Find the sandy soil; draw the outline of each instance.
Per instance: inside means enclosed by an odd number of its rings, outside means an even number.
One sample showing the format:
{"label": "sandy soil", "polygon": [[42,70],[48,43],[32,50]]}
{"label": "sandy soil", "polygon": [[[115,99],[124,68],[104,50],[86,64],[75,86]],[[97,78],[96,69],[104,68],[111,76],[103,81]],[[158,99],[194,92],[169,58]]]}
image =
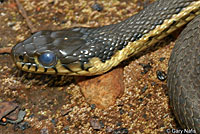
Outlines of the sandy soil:
{"label": "sandy soil", "polygon": [[[55,133],[64,134],[74,134],[78,133],[87,134],[121,133],[164,134],[167,129],[177,128],[176,123],[170,109],[167,93],[166,81],[160,81],[157,77],[157,71],[162,71],[167,73],[167,67],[168,61],[173,44],[164,42],[166,45],[142,54],[139,57],[131,59],[122,63],[124,67],[124,83],[126,88],[124,94],[121,98],[117,99],[116,104],[107,109],[102,110],[86,103],[85,99],[82,95],[73,77],[61,76],[38,75],[19,71],[14,65],[10,56],[6,54],[0,56],[0,101],[7,101],[14,100],[26,110],[27,114],[23,122],[17,125],[9,124],[5,126],[0,126],[0,134],[28,134],[32,133],[37,134],[51,134]],[[116,0],[104,0],[96,2],[103,7],[103,11],[95,11],[92,7],[95,3],[95,1],[85,0],[77,0],[69,1],[63,0],[20,0],[28,15],[30,20],[38,30],[49,29],[55,30],[77,26],[86,26],[90,27],[97,26],[101,26],[116,23],[127,18],[136,13],[149,3],[149,0],[144,1],[140,0],[124,0],[120,1]],[[26,22],[19,12],[14,0],[5,0],[0,6],[0,48],[12,47],[18,42],[22,41],[31,35],[30,30],[27,26]]]}

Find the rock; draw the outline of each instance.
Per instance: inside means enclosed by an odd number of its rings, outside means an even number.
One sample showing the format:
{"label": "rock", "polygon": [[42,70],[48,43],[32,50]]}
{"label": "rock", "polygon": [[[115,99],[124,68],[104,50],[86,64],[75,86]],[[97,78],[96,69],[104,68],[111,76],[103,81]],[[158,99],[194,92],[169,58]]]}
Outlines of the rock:
{"label": "rock", "polygon": [[[0,119],[1,119],[9,114],[13,111],[15,111],[16,108],[17,110],[18,104],[10,101],[11,102],[6,101],[4,102],[0,102]],[[16,114],[15,119],[17,119],[17,115]],[[13,115],[12,117],[14,118]]]}
{"label": "rock", "polygon": [[115,69],[102,75],[94,77],[77,77],[76,80],[80,87],[82,92],[88,103],[93,104],[95,104],[97,108],[99,108],[103,109],[107,108],[115,103],[116,99],[122,95],[124,91],[123,76],[123,69],[121,68],[117,68]]}
{"label": "rock", "polygon": [[100,120],[96,118],[92,118],[91,120],[90,118],[90,124],[94,130],[99,130],[103,128],[104,126],[102,122],[101,120],[100,122]]}

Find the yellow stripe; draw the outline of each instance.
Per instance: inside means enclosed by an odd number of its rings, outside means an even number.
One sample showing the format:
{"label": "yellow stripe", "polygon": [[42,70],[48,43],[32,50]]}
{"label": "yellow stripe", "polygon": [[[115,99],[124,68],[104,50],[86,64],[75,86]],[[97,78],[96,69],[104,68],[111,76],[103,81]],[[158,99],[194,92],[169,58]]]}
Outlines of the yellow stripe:
{"label": "yellow stripe", "polygon": [[[88,76],[92,75],[96,75],[101,74],[108,71],[112,68],[116,66],[122,61],[130,57],[130,55],[132,56],[143,50],[148,47],[149,47],[165,37],[171,33],[176,30],[180,27],[184,25],[191,20],[196,16],[200,14],[200,1],[196,1],[194,2],[193,2],[179,13],[178,14],[174,14],[170,19],[165,20],[163,24],[162,25],[158,25],[155,29],[146,34],[141,38],[138,40],[134,42],[129,42],[129,43],[126,47],[119,51],[114,54],[111,59],[106,61],[105,63],[101,62],[99,58],[95,57],[91,59],[89,65],[87,66],[91,66],[93,67],[89,69],[89,73],[87,72],[78,72],[78,74],[83,75],[88,75]],[[177,23],[176,25],[171,27],[167,32],[163,32],[166,28],[170,27],[170,26],[175,20]],[[148,41],[149,37],[153,37],[156,36],[158,37],[152,39],[150,42]],[[193,11],[196,11],[195,15],[193,14],[190,15],[189,13]],[[182,18],[184,18],[187,17],[184,21]],[[70,75],[75,75],[73,74],[67,74]]]}

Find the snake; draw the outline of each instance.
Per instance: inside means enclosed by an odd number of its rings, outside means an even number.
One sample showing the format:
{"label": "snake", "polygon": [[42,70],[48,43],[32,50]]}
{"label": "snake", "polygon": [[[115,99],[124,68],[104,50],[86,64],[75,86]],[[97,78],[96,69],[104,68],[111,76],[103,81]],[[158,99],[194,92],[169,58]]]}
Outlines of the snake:
{"label": "snake", "polygon": [[24,71],[42,74],[70,75],[85,76],[99,75],[107,72],[125,60],[152,46],[176,30],[186,26],[177,40],[169,61],[167,84],[169,91],[170,104],[175,116],[182,128],[192,129],[199,133],[200,133],[200,14],[200,0],[157,0],[136,14],[125,20],[118,23],[97,27],[75,27],[59,30],[43,30],[35,33],[23,41],[18,43],[12,48],[11,55],[14,62],[18,68]]}

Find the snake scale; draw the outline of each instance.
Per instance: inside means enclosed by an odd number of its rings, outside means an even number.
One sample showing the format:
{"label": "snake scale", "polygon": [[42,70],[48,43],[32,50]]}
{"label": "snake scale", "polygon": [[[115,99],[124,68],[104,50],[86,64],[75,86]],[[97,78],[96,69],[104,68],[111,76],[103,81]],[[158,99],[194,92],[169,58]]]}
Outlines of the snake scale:
{"label": "snake scale", "polygon": [[54,31],[49,30],[37,32],[27,39],[14,46],[12,50],[12,57],[17,67],[25,71],[37,73],[67,75],[84,75],[88,76],[101,74],[108,71],[122,61],[153,45],[174,31],[193,20],[181,34],[174,48],[169,62],[168,79],[169,96],[173,111],[179,122],[183,128],[193,129],[198,133],[200,133],[200,17],[198,16],[200,13],[200,0],[158,0],[151,4],[143,10],[129,18],[119,23],[114,24],[101,27],[90,28],[82,27],[76,27],[62,30]]}

